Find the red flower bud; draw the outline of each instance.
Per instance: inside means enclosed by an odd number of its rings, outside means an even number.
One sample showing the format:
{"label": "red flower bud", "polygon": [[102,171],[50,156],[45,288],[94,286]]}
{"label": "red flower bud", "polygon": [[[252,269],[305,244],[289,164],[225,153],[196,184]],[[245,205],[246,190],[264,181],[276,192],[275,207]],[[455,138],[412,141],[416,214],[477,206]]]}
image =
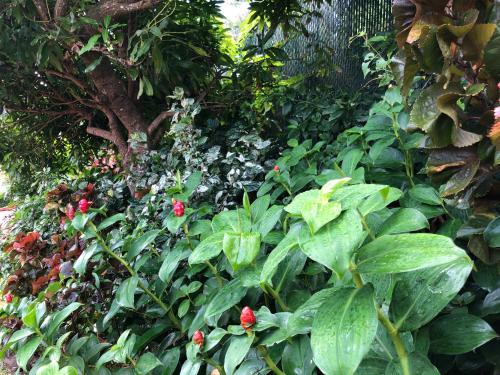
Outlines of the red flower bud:
{"label": "red flower bud", "polygon": [[273,169],[274,169],[275,172],[279,172],[280,170],[279,166],[277,165],[275,165]]}
{"label": "red flower bud", "polygon": [[199,347],[203,346],[204,342],[204,333],[199,330],[198,330],[194,332],[193,337],[193,343],[196,345],[201,346]]}
{"label": "red flower bud", "polygon": [[68,206],[66,211],[67,217],[71,220],[73,220],[75,215],[75,210],[73,206],[71,205],[69,206]]}
{"label": "red flower bud", "polygon": [[256,322],[256,318],[253,311],[250,307],[246,306],[242,310],[240,317],[240,322],[242,327],[247,331],[248,331],[254,326]]}
{"label": "red flower bud", "polygon": [[13,296],[9,293],[5,295],[5,300],[7,304],[8,302],[8,304],[12,302],[13,298]]}
{"label": "red flower bud", "polygon": [[81,199],[79,202],[78,207],[79,205],[79,209],[83,214],[87,213],[89,205],[89,203],[87,199]]}
{"label": "red flower bud", "polygon": [[181,217],[183,216],[185,211],[183,202],[181,201],[176,201],[173,206],[173,210],[176,217]]}
{"label": "red flower bud", "polygon": [[66,216],[63,216],[60,221],[60,225],[63,226],[65,225],[66,221]]}

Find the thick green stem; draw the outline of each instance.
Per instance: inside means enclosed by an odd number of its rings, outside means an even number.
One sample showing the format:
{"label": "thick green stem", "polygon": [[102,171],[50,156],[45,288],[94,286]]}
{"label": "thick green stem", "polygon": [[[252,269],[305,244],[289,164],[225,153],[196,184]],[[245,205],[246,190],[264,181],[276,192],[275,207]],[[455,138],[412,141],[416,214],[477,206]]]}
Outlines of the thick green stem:
{"label": "thick green stem", "polygon": [[265,347],[261,345],[257,347],[268,367],[272,370],[274,374],[279,375],[287,375],[282,371],[280,370],[269,355]]}
{"label": "thick green stem", "polygon": [[375,240],[375,236],[368,225],[368,224],[365,219],[365,218],[359,210],[358,208],[357,211],[360,217],[361,222],[363,227],[367,232],[371,239],[371,240]]}
{"label": "thick green stem", "polygon": [[211,366],[217,369],[218,370],[220,375],[226,375],[224,368],[217,362],[209,357],[205,354],[203,352],[202,356],[204,361]]}
{"label": "thick green stem", "polygon": [[289,309],[287,305],[284,302],[277,291],[272,288],[269,284],[266,284],[265,289],[266,287],[266,290],[273,298],[278,304],[283,311],[289,311]]}
{"label": "thick green stem", "polygon": [[[403,375],[411,375],[411,374],[408,356],[405,348],[403,342],[402,342],[397,329],[392,323],[387,316],[380,306],[376,304],[377,315],[378,319],[381,323],[386,329],[389,334],[394,345],[400,361],[402,369]],[[364,284],[360,275],[355,269],[355,265],[351,262],[351,273],[355,284],[357,288],[361,288]]]}
{"label": "thick green stem", "polygon": [[408,356],[405,348],[398,331],[380,307],[377,307],[377,315],[379,320],[386,329],[390,336],[394,345],[399,358],[402,369],[403,375],[411,375],[411,373]]}
{"label": "thick green stem", "polygon": [[[182,331],[182,325],[173,312],[166,304],[161,301],[162,300],[146,287],[143,282],[139,280],[138,285],[142,290],[164,310],[167,314],[169,318],[174,324],[178,330]],[[128,262],[117,254],[112,251],[107,245],[103,238],[99,235],[95,226],[92,222],[91,224],[96,234],[96,238],[103,248],[106,253],[115,259],[126,268],[129,273],[134,277],[138,277],[137,272],[132,268]]]}
{"label": "thick green stem", "polygon": [[396,138],[399,144],[401,150],[403,150],[405,158],[405,164],[406,174],[412,187],[415,186],[413,179],[414,174],[412,157],[410,151],[406,149],[404,144],[399,134],[399,126],[395,115],[393,112],[392,117],[392,127]]}

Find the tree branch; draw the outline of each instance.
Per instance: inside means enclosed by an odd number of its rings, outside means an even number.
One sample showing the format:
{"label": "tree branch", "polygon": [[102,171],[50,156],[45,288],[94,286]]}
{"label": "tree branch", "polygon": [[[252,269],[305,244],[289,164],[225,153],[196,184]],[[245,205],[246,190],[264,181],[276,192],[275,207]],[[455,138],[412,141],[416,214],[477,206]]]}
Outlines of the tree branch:
{"label": "tree branch", "polygon": [[148,136],[152,136],[161,123],[163,121],[168,118],[170,118],[174,116],[175,112],[170,110],[168,111],[164,111],[162,112],[152,121],[147,130]]}
{"label": "tree branch", "polygon": [[42,0],[32,0],[35,7],[40,17],[43,21],[48,22],[49,20],[49,15],[48,10],[44,1]]}
{"label": "tree branch", "polygon": [[111,131],[109,131],[95,127],[87,126],[86,130],[88,134],[93,135],[98,137],[103,138],[112,142],[114,141],[114,139]]}
{"label": "tree branch", "polygon": [[138,1],[124,0],[119,1],[113,0],[108,0],[110,1],[101,2],[100,5],[89,11],[89,17],[98,20],[103,20],[106,16],[117,17],[123,16],[132,13],[148,9],[162,2],[159,0],[142,0]]}
{"label": "tree branch", "polygon": [[54,18],[56,19],[61,17],[64,16],[65,13],[68,5],[68,0],[56,0],[56,2],[54,8]]}

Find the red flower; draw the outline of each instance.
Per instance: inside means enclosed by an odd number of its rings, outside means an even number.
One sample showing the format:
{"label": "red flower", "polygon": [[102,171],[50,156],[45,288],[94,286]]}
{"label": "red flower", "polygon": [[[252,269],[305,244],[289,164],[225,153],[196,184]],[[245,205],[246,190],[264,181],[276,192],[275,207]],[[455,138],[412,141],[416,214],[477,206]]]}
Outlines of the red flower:
{"label": "red flower", "polygon": [[81,199],[79,202],[78,207],[79,205],[79,209],[83,214],[87,213],[89,207],[89,203],[87,199]]}
{"label": "red flower", "polygon": [[173,210],[176,217],[182,217],[184,214],[185,210],[184,205],[182,201],[175,201],[175,199],[173,199]]}
{"label": "red flower", "polygon": [[204,342],[204,333],[199,330],[198,330],[194,332],[193,337],[193,343],[196,345],[201,346],[199,347],[203,346]]}
{"label": "red flower", "polygon": [[13,296],[9,293],[5,295],[5,299],[6,303],[10,304],[12,302],[13,298]]}
{"label": "red flower", "polygon": [[273,169],[274,169],[275,172],[279,172],[280,170],[279,166],[277,165],[275,165]]}
{"label": "red flower", "polygon": [[240,322],[242,327],[247,331],[248,331],[254,326],[256,322],[256,318],[253,311],[250,307],[246,306],[242,310],[240,317]]}
{"label": "red flower", "polygon": [[71,220],[73,220],[75,216],[75,210],[73,206],[71,205],[69,206],[68,206],[66,211],[67,217]]}

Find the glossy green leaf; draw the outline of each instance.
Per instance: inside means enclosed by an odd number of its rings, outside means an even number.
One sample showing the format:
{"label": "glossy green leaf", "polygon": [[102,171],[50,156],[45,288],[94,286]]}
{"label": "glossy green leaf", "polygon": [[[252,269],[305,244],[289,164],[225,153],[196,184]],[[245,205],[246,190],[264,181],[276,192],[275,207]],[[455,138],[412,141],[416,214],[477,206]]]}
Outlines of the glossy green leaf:
{"label": "glossy green leaf", "polygon": [[61,310],[57,312],[53,315],[52,319],[47,329],[46,334],[48,337],[55,333],[64,321],[75,311],[82,305],[81,303],[73,302]]}
{"label": "glossy green leaf", "polygon": [[266,283],[270,283],[272,278],[276,271],[278,266],[285,258],[289,251],[298,245],[298,237],[302,229],[302,225],[298,224],[291,227],[290,231],[287,234],[272,251],[267,257],[265,262],[263,266],[260,278],[261,282]]}
{"label": "glossy green leaf", "polygon": [[198,244],[189,257],[189,265],[199,264],[211,259],[219,255],[223,248],[223,241],[225,233],[223,232],[219,232],[211,235],[206,238]]}
{"label": "glossy green leaf", "polygon": [[124,213],[119,213],[107,218],[101,222],[97,228],[100,232],[101,231],[109,227],[118,222],[123,221],[127,218],[126,217]]}
{"label": "glossy green leaf", "polygon": [[430,350],[434,353],[452,355],[466,353],[499,336],[487,322],[473,315],[462,313],[456,313],[443,316],[434,321],[430,325],[430,337],[431,343]]}
{"label": "glossy green leaf", "polygon": [[301,212],[302,216],[308,225],[312,233],[316,233],[323,227],[330,222],[339,216],[341,212],[341,204],[338,202],[331,202],[319,200],[320,201],[311,201],[305,202],[303,206]]}
{"label": "glossy green leaf", "polygon": [[48,364],[42,366],[37,370],[36,375],[60,375],[59,366],[57,362],[53,361]]}
{"label": "glossy green leaf", "polygon": [[149,374],[153,371],[152,370],[159,366],[162,366],[162,362],[152,353],[151,352],[147,352],[143,354],[142,354],[138,361],[137,362],[135,368],[136,373],[139,375],[144,375]]}
{"label": "glossy green leaf", "polygon": [[322,264],[337,273],[340,277],[348,270],[351,258],[364,236],[362,225],[358,213],[353,210],[347,210],[339,217],[325,226],[320,231],[313,235],[304,231],[299,237],[299,243],[302,251],[309,257],[315,261]]}
{"label": "glossy green leaf", "polygon": [[253,341],[255,337],[253,333],[249,335],[233,336],[231,339],[231,341],[226,353],[224,361],[224,369],[227,375],[232,375],[239,364],[243,361],[251,347]]}
{"label": "glossy green leaf", "polygon": [[178,246],[173,249],[168,253],[163,262],[158,273],[161,280],[166,283],[170,282],[171,279],[179,265],[179,263],[189,255],[188,251],[184,250],[184,247]]}
{"label": "glossy green leaf", "polygon": [[339,374],[353,374],[368,351],[377,331],[378,322],[374,299],[374,292],[372,287],[368,285],[360,289],[348,288],[339,290],[320,307],[314,319],[311,335],[311,345],[315,363],[323,373],[331,375]]}
{"label": "glossy green leaf", "polygon": [[89,51],[94,47],[97,42],[101,37],[100,33],[95,35],[91,36],[85,45],[78,51],[78,55],[82,56],[81,55]]}
{"label": "glossy green leaf", "polygon": [[128,259],[131,260],[141,253],[141,251],[154,242],[154,241],[161,231],[159,230],[151,230],[142,235],[138,238],[128,243],[124,246],[125,250],[128,254],[127,255]]}
{"label": "glossy green leaf", "polygon": [[236,271],[240,268],[248,266],[253,263],[260,250],[260,233],[254,233],[250,232],[242,233],[228,232],[224,234],[222,246],[224,253],[228,259],[233,269]]}
{"label": "glossy green leaf", "polygon": [[85,274],[87,269],[87,265],[89,261],[93,256],[97,254],[102,250],[101,246],[97,243],[93,243],[93,244],[86,248],[74,263],[73,267],[76,272],[81,275]]}
{"label": "glossy green leaf", "polygon": [[283,210],[283,206],[272,206],[264,213],[258,221],[256,221],[253,227],[253,231],[260,232],[262,239],[273,229],[279,220],[281,216]]}
{"label": "glossy green leaf", "polygon": [[249,218],[246,213],[243,209],[237,209],[239,210],[224,211],[214,216],[212,220],[212,228],[214,233],[226,231],[237,232],[249,232],[251,229],[251,223]]}
{"label": "glossy green leaf", "polygon": [[400,234],[398,235],[386,235],[378,238],[364,246],[358,251],[357,262],[357,267],[360,273],[392,273],[407,272],[448,263],[460,258],[468,258],[464,250],[456,246],[450,238],[433,234]]}
{"label": "glossy green leaf", "polygon": [[312,358],[312,351],[309,337],[307,336],[301,335],[288,342],[283,352],[282,363],[283,370],[285,374],[302,375],[311,375],[315,367]]}
{"label": "glossy green leaf", "polygon": [[500,248],[500,217],[497,217],[497,218],[491,221],[488,225],[484,231],[484,238],[490,247]]}
{"label": "glossy green leaf", "polygon": [[378,232],[378,235],[395,234],[417,231],[429,227],[427,219],[421,212],[416,209],[410,208],[400,208],[384,222],[382,226]]}
{"label": "glossy green leaf", "polygon": [[441,198],[436,190],[430,186],[424,185],[416,185],[409,190],[409,195],[414,199],[422,203],[433,205],[441,205],[443,202]]}
{"label": "glossy green leaf", "polygon": [[269,207],[271,199],[270,195],[265,195],[256,199],[251,205],[251,214],[252,222],[255,223],[259,222]]}
{"label": "glossy green leaf", "polygon": [[162,371],[161,375],[173,375],[178,364],[180,356],[180,350],[177,346],[175,348],[168,350],[160,356],[160,359],[163,365]]}
{"label": "glossy green leaf", "polygon": [[201,366],[202,362],[198,361],[194,362],[190,360],[186,360],[183,364],[180,371],[179,375],[197,375]]}
{"label": "glossy green leaf", "polygon": [[412,331],[419,328],[428,322],[438,314],[453,299],[463,286],[471,271],[472,267],[471,262],[464,258],[460,258],[452,262],[437,266],[411,272],[403,273],[396,276],[396,285],[393,293],[389,311],[392,320],[397,328],[403,331]]}
{"label": "glossy green leaf", "polygon": [[43,337],[38,336],[31,339],[17,349],[16,356],[16,360],[19,367],[26,371],[26,367],[29,361],[36,351],[38,347],[42,341]]}
{"label": "glossy green leaf", "polygon": [[[408,358],[410,370],[411,374],[426,375],[440,375],[438,369],[432,364],[428,358],[418,353],[411,353]],[[393,361],[387,367],[385,371],[384,375],[400,375],[404,373],[399,362]]]}
{"label": "glossy green leaf", "polygon": [[134,309],[134,297],[139,281],[137,275],[129,278],[122,282],[116,292],[116,299],[119,305],[123,307]]}
{"label": "glossy green leaf", "polygon": [[441,114],[441,112],[437,105],[437,99],[443,92],[442,84],[436,83],[421,92],[414,104],[410,116],[410,121],[409,126],[421,129],[426,132],[429,131],[434,123]]}
{"label": "glossy green leaf", "polygon": [[218,315],[222,313],[227,310],[241,301],[246,294],[247,289],[243,287],[240,279],[233,279],[222,287],[213,298],[208,305],[205,314],[205,319]]}
{"label": "glossy green leaf", "polygon": [[363,201],[363,200],[372,195],[387,187],[386,185],[366,184],[358,184],[356,185],[344,186],[337,190],[332,196],[332,200],[340,202],[343,210],[354,209],[358,207]]}

